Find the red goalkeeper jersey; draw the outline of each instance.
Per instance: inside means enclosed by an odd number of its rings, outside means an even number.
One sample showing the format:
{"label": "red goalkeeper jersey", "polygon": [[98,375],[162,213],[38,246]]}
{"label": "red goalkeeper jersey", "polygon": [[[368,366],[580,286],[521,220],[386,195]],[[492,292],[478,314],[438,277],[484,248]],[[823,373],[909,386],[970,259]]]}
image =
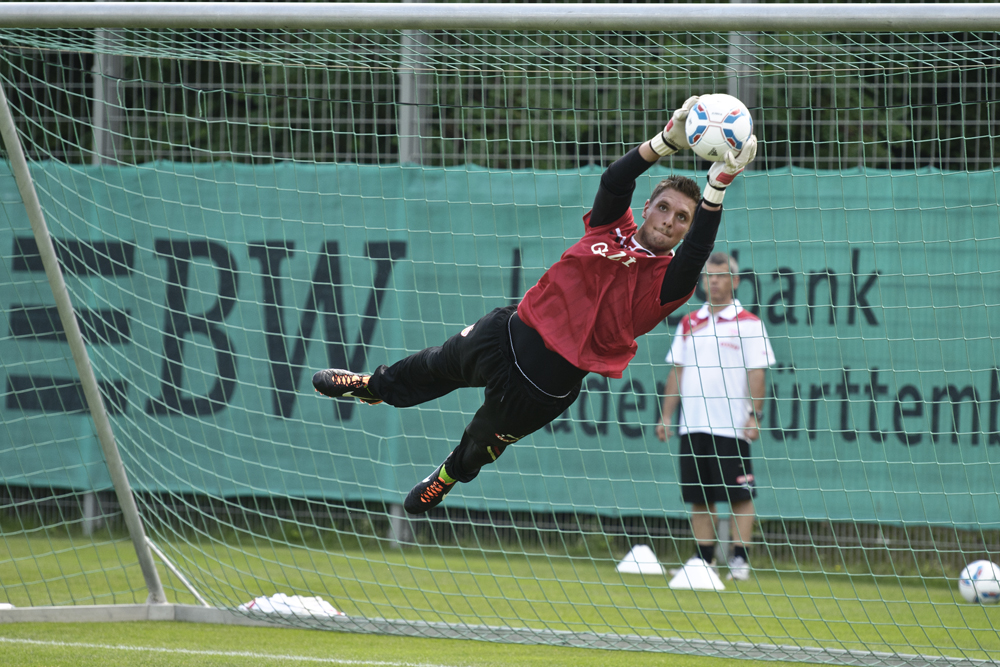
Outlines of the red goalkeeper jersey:
{"label": "red goalkeeper jersey", "polygon": [[667,316],[687,301],[695,289],[678,299],[660,306],[660,295],[666,270],[673,258],[673,253],[658,257],[641,247],[634,239],[637,228],[631,209],[613,223],[593,229],[589,227],[590,211],[584,218],[586,234],[565,252],[562,256],[525,295],[518,307],[518,317],[540,334],[546,346],[578,368],[613,378],[619,378],[637,351],[636,338],[650,331]]}

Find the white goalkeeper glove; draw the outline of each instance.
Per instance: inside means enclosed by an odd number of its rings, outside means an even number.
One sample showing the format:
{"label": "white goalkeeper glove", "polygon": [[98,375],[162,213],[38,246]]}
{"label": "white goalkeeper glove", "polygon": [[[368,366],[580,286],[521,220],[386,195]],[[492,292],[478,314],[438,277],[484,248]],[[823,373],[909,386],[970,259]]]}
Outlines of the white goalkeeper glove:
{"label": "white goalkeeper glove", "polygon": [[690,149],[685,130],[685,122],[691,109],[698,101],[698,96],[692,96],[686,100],[682,106],[674,112],[663,131],[649,140],[651,149],[662,158],[671,155],[682,149]]}
{"label": "white goalkeeper glove", "polygon": [[752,134],[739,152],[727,151],[722,161],[713,163],[708,172],[708,181],[703,193],[704,200],[710,203],[718,205],[722,204],[726,189],[756,156],[757,148],[757,138]]}

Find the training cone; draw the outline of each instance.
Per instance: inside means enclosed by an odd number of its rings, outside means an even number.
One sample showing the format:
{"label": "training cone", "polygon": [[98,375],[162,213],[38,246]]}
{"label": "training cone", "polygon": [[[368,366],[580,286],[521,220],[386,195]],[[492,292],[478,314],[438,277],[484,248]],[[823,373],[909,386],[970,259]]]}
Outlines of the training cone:
{"label": "training cone", "polygon": [[689,560],[675,575],[668,584],[670,589],[679,590],[709,590],[720,591],[725,590],[725,586],[711,566],[697,556]]}
{"label": "training cone", "polygon": [[654,574],[663,575],[664,571],[651,548],[646,545],[636,545],[629,552],[616,567],[618,573],[637,574]]}

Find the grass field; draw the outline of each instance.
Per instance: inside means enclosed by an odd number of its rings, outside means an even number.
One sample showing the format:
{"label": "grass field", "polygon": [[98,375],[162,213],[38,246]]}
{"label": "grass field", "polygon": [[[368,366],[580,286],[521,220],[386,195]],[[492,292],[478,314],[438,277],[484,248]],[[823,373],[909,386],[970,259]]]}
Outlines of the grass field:
{"label": "grass field", "polygon": [[[348,615],[583,632],[658,636],[993,659],[1000,654],[1000,608],[959,603],[952,581],[934,578],[861,575],[841,572],[758,571],[756,579],[720,593],[670,591],[666,578],[617,574],[613,560],[489,552],[428,546],[400,551],[372,549],[333,552],[313,547],[294,547],[260,538],[240,546],[207,539],[200,544],[161,545],[213,605],[233,607],[258,595],[280,592],[323,596]],[[140,663],[125,649],[22,643],[27,640],[182,649],[192,651],[227,650],[341,660],[341,664],[491,665],[496,664],[648,664],[664,664],[665,655],[459,641],[382,637],[317,631],[220,627],[170,623],[138,623],[109,626],[11,625],[1,628],[3,664],[245,664],[246,656],[147,652]],[[51,535],[0,540],[0,598],[17,605],[141,603],[146,596],[130,542],[85,543]],[[161,573],[172,602],[193,604],[196,600],[164,569]],[[671,656],[670,665],[723,665],[706,659],[683,663]],[[572,651],[572,660],[557,652]],[[49,656],[32,663],[33,656]]]}
{"label": "grass field", "polygon": [[749,662],[740,660],[544,646],[528,646],[456,640],[391,637],[348,634],[310,630],[212,626],[184,623],[144,623],[104,624],[21,624],[0,626],[0,663],[7,667],[105,667],[121,665],[140,667],[200,667],[286,665],[349,665],[353,667],[504,667],[508,666],[643,667],[668,664],[672,667],[722,667],[735,664],[776,667],[803,664],[784,662]]}

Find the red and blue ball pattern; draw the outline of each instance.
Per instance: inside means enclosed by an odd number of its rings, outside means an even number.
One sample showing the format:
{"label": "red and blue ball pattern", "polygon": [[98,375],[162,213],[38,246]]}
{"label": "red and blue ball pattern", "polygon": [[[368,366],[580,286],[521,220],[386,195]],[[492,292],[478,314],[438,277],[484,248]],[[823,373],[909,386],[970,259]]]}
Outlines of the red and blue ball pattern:
{"label": "red and blue ball pattern", "polygon": [[[742,149],[745,139],[741,139],[733,129],[733,125],[741,118],[748,115],[738,108],[730,110],[721,122],[711,120],[708,111],[703,104],[699,103],[692,109],[691,113],[695,114],[701,124],[697,125],[693,131],[687,135],[689,144],[694,145],[698,143],[705,132],[712,126],[718,127],[721,131],[724,138],[731,148],[738,151]],[[750,121],[752,129],[752,119]]]}
{"label": "red and blue ball pattern", "polygon": [[711,94],[702,96],[689,113],[685,125],[685,133],[689,144],[698,155],[706,159],[717,161],[722,160],[729,150],[740,151],[753,132],[753,123],[748,110],[737,98],[723,94]]}

